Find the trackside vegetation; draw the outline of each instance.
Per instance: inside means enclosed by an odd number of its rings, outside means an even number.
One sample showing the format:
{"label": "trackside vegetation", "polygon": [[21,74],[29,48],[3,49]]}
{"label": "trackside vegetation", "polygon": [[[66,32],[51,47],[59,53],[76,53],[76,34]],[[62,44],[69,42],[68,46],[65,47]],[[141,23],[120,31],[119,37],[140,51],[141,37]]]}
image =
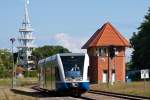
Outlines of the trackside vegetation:
{"label": "trackside vegetation", "polygon": [[138,28],[138,32],[135,33],[134,31],[132,38],[131,37],[130,42],[134,50],[132,54],[132,58],[130,64],[131,65],[130,68],[132,70],[148,69],[150,69],[150,42],[149,44],[150,40],[150,7],[147,13],[144,18],[144,20]]}
{"label": "trackside vegetation", "polygon": [[109,86],[106,84],[95,84],[91,85],[91,89],[95,90],[108,91],[108,92],[121,93],[125,94],[136,95],[150,97],[150,81],[147,81],[146,84],[146,88],[144,87],[144,83],[143,81],[139,81],[139,82],[122,83],[117,83],[113,85],[109,85]]}
{"label": "trackside vegetation", "polygon": [[[10,50],[4,49],[0,49],[0,79],[11,78],[12,76],[12,59],[13,61],[12,57],[12,54]],[[33,58],[32,58],[36,63],[37,66],[37,63],[39,60],[55,54],[60,53],[66,53],[71,52],[66,48],[65,48],[62,46],[53,46],[47,45],[45,46],[36,48],[33,52]],[[36,70],[33,71],[25,72],[25,75],[23,76],[28,77],[37,77],[38,75],[38,71]],[[17,61],[16,63],[17,59],[16,61],[17,57],[17,53],[14,53],[14,59],[16,67],[17,65]]]}

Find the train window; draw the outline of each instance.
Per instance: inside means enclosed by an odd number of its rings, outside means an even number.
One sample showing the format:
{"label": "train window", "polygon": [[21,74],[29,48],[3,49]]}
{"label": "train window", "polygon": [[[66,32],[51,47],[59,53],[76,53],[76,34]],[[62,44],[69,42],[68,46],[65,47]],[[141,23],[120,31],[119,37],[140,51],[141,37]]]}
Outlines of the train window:
{"label": "train window", "polygon": [[61,58],[64,70],[65,74],[66,77],[70,77],[74,78],[77,77],[81,77],[83,74],[84,60],[84,56],[61,56]]}
{"label": "train window", "polygon": [[60,81],[60,75],[59,70],[57,65],[55,68],[55,72],[56,80],[59,81]]}

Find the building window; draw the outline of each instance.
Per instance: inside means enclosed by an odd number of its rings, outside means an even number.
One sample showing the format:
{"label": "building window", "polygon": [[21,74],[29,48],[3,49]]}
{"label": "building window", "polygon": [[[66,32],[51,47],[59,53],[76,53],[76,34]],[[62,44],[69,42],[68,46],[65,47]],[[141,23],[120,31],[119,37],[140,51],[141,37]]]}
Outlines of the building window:
{"label": "building window", "polygon": [[100,48],[98,49],[99,51],[98,52],[99,56],[107,56],[107,49],[105,48]]}
{"label": "building window", "polygon": [[119,48],[115,48],[115,54],[117,57],[120,51]]}

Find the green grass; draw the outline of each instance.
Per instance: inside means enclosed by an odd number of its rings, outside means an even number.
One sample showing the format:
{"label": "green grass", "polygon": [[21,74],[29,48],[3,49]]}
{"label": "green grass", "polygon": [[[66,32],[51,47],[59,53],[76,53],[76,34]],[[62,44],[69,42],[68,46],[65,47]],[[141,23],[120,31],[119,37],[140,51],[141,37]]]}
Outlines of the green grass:
{"label": "green grass", "polygon": [[135,95],[145,96],[150,97],[150,81],[149,81],[147,82],[146,83],[146,88],[144,88],[144,82],[138,82],[124,83],[117,83],[113,85],[101,84],[95,84],[91,85],[91,88],[95,90],[109,91],[112,92],[121,93]]}
{"label": "green grass", "polygon": [[[22,86],[33,85],[38,83],[38,78],[24,78],[20,79],[16,79],[16,82],[17,86]],[[0,87],[10,87],[12,82],[12,80],[7,78],[5,79],[0,79]]]}
{"label": "green grass", "polygon": [[11,84],[11,79],[0,79],[0,87],[6,86],[10,86]]}

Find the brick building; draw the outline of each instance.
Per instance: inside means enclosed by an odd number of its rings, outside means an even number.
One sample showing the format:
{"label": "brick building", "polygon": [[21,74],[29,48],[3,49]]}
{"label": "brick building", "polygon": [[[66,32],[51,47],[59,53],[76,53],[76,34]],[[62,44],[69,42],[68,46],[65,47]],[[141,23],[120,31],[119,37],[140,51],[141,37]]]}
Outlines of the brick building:
{"label": "brick building", "polygon": [[[89,72],[89,76],[91,83],[98,83],[100,82],[105,83],[110,82],[112,83],[116,81],[125,81],[126,68],[125,63],[125,49],[130,46],[129,42],[122,36],[120,32],[119,32],[113,27],[111,23],[107,22],[101,28],[96,31],[93,35],[85,44],[82,48],[83,49],[87,49],[87,52],[89,56],[90,61]],[[113,50],[113,58],[111,53]]]}

